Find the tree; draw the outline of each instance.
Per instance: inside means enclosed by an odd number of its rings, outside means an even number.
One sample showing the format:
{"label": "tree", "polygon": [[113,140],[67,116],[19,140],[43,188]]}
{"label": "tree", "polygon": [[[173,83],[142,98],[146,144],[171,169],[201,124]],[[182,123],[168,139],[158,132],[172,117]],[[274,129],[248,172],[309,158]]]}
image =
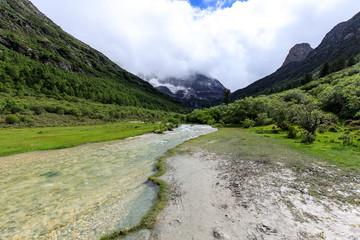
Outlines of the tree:
{"label": "tree", "polygon": [[357,63],[355,58],[356,57],[352,56],[348,59],[347,63],[347,67],[350,67],[356,64]]}
{"label": "tree", "polygon": [[223,102],[226,104],[224,105],[228,105],[231,101],[230,94],[231,96],[231,91],[229,89],[225,88],[224,87],[223,93],[223,97],[224,95]]}
{"label": "tree", "polygon": [[303,129],[301,132],[303,142],[311,143],[314,142],[317,130],[321,124],[325,123],[326,117],[325,113],[320,110],[319,109],[316,103],[312,102],[311,102],[298,109],[297,120],[298,125]]}
{"label": "tree", "polygon": [[322,78],[326,76],[330,73],[330,66],[328,62],[327,61],[322,65],[322,69],[320,70],[319,77]]}
{"label": "tree", "polygon": [[303,79],[302,79],[300,83],[302,84],[300,85],[304,85],[312,81],[313,80],[312,75],[313,74],[308,73],[306,74],[305,75]]}
{"label": "tree", "polygon": [[344,69],[345,67],[345,62],[344,58],[340,58],[338,59],[332,64],[331,68],[331,72],[336,72]]}

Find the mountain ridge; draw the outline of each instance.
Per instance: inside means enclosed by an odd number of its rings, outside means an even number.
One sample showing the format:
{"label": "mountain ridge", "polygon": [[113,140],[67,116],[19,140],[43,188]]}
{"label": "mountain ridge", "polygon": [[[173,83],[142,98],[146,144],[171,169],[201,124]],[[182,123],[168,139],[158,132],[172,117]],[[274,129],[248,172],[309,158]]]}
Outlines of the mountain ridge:
{"label": "mountain ridge", "polygon": [[154,78],[147,80],[159,90],[168,95],[180,100],[184,105],[189,107],[196,108],[209,107],[217,105],[222,103],[223,97],[223,92],[225,88],[220,81],[214,78],[209,77],[203,74],[197,73],[181,78],[170,77],[163,79],[158,79]]}
{"label": "mountain ridge", "polygon": [[342,22],[333,27],[331,31],[327,33],[320,44],[315,49],[311,51],[303,61],[299,62],[292,62],[282,66],[273,73],[256,81],[244,88],[235,91],[231,96],[234,100],[239,99],[243,96],[252,96],[262,94],[268,94],[274,92],[278,92],[284,89],[288,89],[299,85],[302,77],[306,74],[312,72],[321,66],[325,61],[332,62],[340,58],[346,59],[360,53],[360,12],[347,21]]}

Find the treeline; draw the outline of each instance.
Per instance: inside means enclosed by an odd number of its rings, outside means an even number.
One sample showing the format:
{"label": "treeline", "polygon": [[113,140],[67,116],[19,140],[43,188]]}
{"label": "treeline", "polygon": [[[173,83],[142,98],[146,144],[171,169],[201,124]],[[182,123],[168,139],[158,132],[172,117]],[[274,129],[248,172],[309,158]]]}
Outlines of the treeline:
{"label": "treeline", "polygon": [[216,123],[225,124],[235,124],[240,125],[246,128],[254,126],[259,126],[271,124],[276,124],[278,128],[288,131],[288,137],[296,137],[297,133],[300,132],[303,142],[314,142],[317,130],[325,131],[329,130],[336,131],[338,123],[347,119],[360,119],[360,86],[359,64],[342,71],[331,74],[321,78],[317,77],[303,86],[295,89],[269,95],[264,95],[256,97],[247,97],[229,104],[201,110],[196,110],[187,116],[187,121],[195,123],[212,124]]}
{"label": "treeline", "polygon": [[37,96],[42,95],[60,100],[65,100],[69,97],[76,97],[106,104],[115,104],[123,106],[132,106],[157,110],[174,111],[181,111],[183,108],[180,103],[161,93],[153,89],[144,82],[142,87],[140,81],[134,81],[130,79],[130,74],[123,74],[123,76],[94,76],[77,73],[64,70],[30,59],[28,57],[5,48],[0,49],[0,92],[8,93],[19,96]]}

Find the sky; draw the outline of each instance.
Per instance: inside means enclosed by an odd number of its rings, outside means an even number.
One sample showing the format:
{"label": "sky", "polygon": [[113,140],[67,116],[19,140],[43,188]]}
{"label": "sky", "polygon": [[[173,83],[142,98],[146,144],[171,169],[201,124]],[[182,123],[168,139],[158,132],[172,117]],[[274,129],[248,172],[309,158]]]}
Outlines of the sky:
{"label": "sky", "polygon": [[360,10],[360,0],[249,0],[245,1],[227,0],[90,0],[31,0],[36,7],[50,18],[64,30],[103,53],[123,68],[139,76],[155,77],[159,78],[174,77],[182,78],[195,73],[201,73],[219,80],[224,86],[232,91],[245,87],[253,82],[274,72],[281,66],[291,47],[298,43],[308,42],[314,48],[318,46],[324,37],[336,24],[348,20]]}

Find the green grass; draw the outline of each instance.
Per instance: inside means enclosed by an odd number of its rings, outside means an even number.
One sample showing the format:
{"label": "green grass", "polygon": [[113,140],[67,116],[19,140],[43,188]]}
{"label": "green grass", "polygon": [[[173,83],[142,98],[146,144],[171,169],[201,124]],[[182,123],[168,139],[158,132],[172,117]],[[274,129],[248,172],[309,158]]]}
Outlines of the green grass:
{"label": "green grass", "polygon": [[151,132],[159,127],[159,124],[141,123],[121,122],[119,123],[68,127],[56,127],[34,128],[24,128],[18,129],[14,128],[0,129],[0,156],[22,153],[31,151],[57,149],[77,146],[82,144],[99,142],[117,140],[139,135]]}
{"label": "green grass", "polygon": [[[344,142],[341,138],[341,136],[348,135],[354,135],[354,133],[350,133],[346,134],[346,130],[343,129],[342,132],[332,132],[318,133],[316,139],[314,143],[310,144],[301,143],[300,137],[295,139],[291,139],[287,138],[286,132],[281,131],[277,134],[272,133],[272,124],[271,126],[259,127],[255,127],[250,129],[250,131],[260,134],[265,137],[275,139],[280,143],[311,154],[321,158],[320,161],[325,162],[346,171],[354,171],[360,174],[360,147],[353,145],[344,144]],[[354,143],[359,142],[358,138],[354,136]]]}

